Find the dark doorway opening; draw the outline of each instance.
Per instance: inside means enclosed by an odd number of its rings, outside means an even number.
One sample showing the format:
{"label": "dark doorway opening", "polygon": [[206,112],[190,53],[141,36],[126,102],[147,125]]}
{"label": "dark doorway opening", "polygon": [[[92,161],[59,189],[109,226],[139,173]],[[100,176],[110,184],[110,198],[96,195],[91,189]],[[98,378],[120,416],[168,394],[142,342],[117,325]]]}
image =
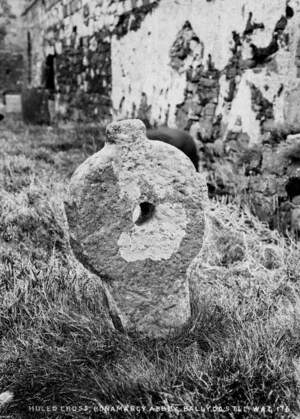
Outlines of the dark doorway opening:
{"label": "dark doorway opening", "polygon": [[31,36],[30,32],[27,32],[27,51],[28,69],[28,75],[27,73],[28,79],[28,84],[30,84],[32,80],[32,47]]}
{"label": "dark doorway opening", "polygon": [[55,90],[55,55],[50,54],[46,57],[44,78],[45,88],[52,94]]}
{"label": "dark doorway opening", "polygon": [[296,196],[300,196],[300,178],[296,177],[290,177],[286,185],[286,191],[288,195],[289,199],[293,200]]}

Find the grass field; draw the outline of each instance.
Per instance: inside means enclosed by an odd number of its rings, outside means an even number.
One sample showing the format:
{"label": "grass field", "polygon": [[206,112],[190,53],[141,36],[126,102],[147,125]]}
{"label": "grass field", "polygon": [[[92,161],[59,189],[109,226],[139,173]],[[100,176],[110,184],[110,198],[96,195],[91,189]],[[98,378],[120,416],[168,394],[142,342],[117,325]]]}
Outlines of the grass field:
{"label": "grass field", "polygon": [[86,272],[75,262],[70,253],[62,204],[68,181],[73,171],[84,159],[103,145],[103,130],[90,127],[63,128],[27,127],[16,121],[7,121],[0,129],[0,334],[0,393],[8,391],[13,394],[12,400],[0,407],[0,418],[102,418],[147,417],[170,418],[224,418],[297,417],[300,379],[300,246],[271,231],[248,213],[231,204],[211,202],[207,217],[208,228],[201,256],[195,266],[191,286],[194,294],[192,318],[187,326],[165,339],[154,340],[136,335],[127,336],[112,330],[102,304],[101,292],[90,288]]}

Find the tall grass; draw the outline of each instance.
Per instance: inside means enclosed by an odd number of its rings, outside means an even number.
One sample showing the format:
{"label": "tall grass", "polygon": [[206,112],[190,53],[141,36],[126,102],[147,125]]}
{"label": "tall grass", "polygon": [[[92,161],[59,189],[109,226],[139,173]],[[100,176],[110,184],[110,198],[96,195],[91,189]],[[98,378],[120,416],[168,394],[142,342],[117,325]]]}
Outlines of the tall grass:
{"label": "tall grass", "polygon": [[[0,415],[19,418],[158,417],[164,418],[257,417],[290,417],[298,411],[300,340],[299,286],[300,282],[299,244],[285,239],[262,224],[247,211],[221,202],[212,201],[207,211],[207,231],[201,253],[191,269],[193,301],[192,317],[186,326],[164,339],[154,340],[134,333],[130,335],[120,334],[112,328],[104,306],[101,284],[74,260],[69,248],[62,203],[68,178],[79,163],[103,144],[103,131],[84,134],[83,126],[75,132],[54,128],[25,128],[20,124],[15,127],[5,125],[0,132],[1,167],[0,230],[0,392],[11,391],[14,399],[0,406]],[[89,141],[84,148],[85,137]]]}

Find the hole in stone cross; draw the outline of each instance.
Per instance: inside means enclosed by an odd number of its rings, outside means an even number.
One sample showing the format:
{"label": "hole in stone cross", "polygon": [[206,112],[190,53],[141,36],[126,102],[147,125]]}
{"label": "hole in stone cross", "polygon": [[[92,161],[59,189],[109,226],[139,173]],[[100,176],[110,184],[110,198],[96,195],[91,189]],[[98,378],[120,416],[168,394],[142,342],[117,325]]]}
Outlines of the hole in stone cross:
{"label": "hole in stone cross", "polygon": [[135,209],[133,213],[133,222],[137,225],[141,225],[143,224],[152,218],[155,210],[155,205],[149,202],[141,202]]}

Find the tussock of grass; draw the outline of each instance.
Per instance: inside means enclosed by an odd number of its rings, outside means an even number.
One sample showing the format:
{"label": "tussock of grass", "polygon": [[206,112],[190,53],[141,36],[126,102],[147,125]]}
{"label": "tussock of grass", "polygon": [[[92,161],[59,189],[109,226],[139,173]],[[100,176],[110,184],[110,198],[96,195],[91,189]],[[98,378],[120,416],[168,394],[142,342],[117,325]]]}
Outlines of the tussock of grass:
{"label": "tussock of grass", "polygon": [[0,239],[2,239],[4,249],[8,247],[16,249],[23,255],[30,254],[35,260],[44,259],[46,262],[54,251],[65,253],[68,246],[67,241],[64,220],[61,205],[55,201],[53,197],[49,196],[50,192],[45,188],[40,188],[33,185],[13,195],[5,192],[0,199]]}
{"label": "tussock of grass", "polygon": [[[207,211],[207,230],[201,254],[191,268],[193,300],[192,318],[184,328],[165,339],[154,340],[135,334],[125,336],[112,329],[104,307],[101,287],[72,257],[69,250],[65,222],[61,204],[67,179],[76,164],[86,157],[87,149],[77,147],[63,151],[61,144],[70,143],[68,133],[65,139],[49,128],[24,129],[18,126],[13,135],[5,127],[5,148],[2,152],[0,215],[0,392],[11,391],[15,397],[0,410],[1,414],[24,418],[43,417],[67,418],[108,417],[160,417],[149,410],[158,406],[172,407],[170,412],[161,413],[161,417],[230,417],[226,413],[214,416],[211,411],[201,412],[204,406],[259,406],[270,405],[274,409],[282,405],[296,411],[299,386],[300,325],[299,298],[299,245],[288,241],[262,224],[246,210],[242,211],[233,205],[212,201]],[[105,416],[101,411],[101,405],[119,406],[128,404],[145,408],[144,412],[116,411]],[[29,406],[58,406],[58,412],[46,413],[31,412]],[[61,412],[59,406],[87,406],[87,412]],[[264,417],[251,411],[242,417]],[[179,410],[188,406],[193,410],[184,414]],[[238,417],[232,410],[231,417]],[[288,413],[277,417],[289,417]]]}
{"label": "tussock of grass", "polygon": [[294,304],[299,291],[299,285],[297,273],[299,249],[299,244],[287,242],[277,231],[271,231],[268,227],[252,216],[248,210],[241,210],[232,204],[225,204],[221,202],[211,203],[207,213],[207,222],[208,226],[201,253],[196,261],[192,270],[192,289],[196,289],[193,294],[208,296],[222,306],[227,305],[234,306],[236,310],[244,309],[248,304],[254,313],[271,309],[280,305]]}

